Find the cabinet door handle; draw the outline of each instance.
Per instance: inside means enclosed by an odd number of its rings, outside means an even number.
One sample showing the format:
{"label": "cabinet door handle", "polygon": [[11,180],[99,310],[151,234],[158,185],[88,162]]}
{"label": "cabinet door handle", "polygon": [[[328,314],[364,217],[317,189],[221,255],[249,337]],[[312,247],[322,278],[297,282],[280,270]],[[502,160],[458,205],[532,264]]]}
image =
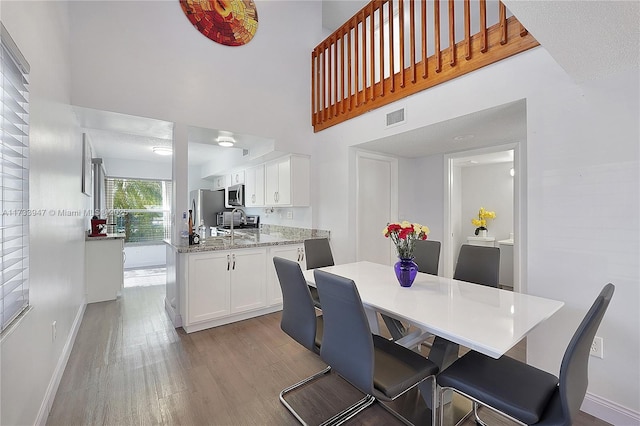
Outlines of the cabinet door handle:
{"label": "cabinet door handle", "polygon": [[299,247],[297,250],[297,260],[299,263],[301,254],[301,250]]}
{"label": "cabinet door handle", "polygon": [[236,257],[234,253],[232,256],[233,262],[232,270],[235,270],[236,261]]}
{"label": "cabinet door handle", "polygon": [[227,255],[227,260],[228,262],[227,267],[227,271],[231,270],[230,269],[230,255]]}

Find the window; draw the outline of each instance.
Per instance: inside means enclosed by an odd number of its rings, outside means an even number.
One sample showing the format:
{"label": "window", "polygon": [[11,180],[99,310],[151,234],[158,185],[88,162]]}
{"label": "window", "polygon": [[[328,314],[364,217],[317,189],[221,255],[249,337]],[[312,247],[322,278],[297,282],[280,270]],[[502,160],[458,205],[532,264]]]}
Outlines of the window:
{"label": "window", "polygon": [[109,231],[125,233],[125,243],[158,243],[171,237],[170,207],[172,186],[171,181],[157,180],[143,180],[106,178],[106,203],[109,214],[108,223],[115,224],[115,229]]}
{"label": "window", "polygon": [[2,282],[0,294],[0,314],[1,330],[5,330],[10,323],[29,305],[29,220],[32,212],[29,208],[29,111],[28,107],[29,99],[28,82],[29,66],[3,25],[0,27],[1,35],[1,66],[0,70],[1,88],[1,122],[0,177],[2,220],[0,228],[2,261],[1,259]]}

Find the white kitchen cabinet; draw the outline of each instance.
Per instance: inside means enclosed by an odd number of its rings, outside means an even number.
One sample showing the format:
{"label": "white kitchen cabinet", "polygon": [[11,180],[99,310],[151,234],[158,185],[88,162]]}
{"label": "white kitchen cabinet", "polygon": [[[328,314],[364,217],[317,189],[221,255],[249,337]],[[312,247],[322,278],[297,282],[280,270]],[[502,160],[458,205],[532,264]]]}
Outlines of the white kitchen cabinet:
{"label": "white kitchen cabinet", "polygon": [[273,257],[279,257],[298,262],[300,265],[302,270],[306,270],[306,265],[304,248],[303,244],[297,244],[293,245],[273,246],[270,249],[268,271],[269,269],[268,277],[269,281],[268,286],[267,302],[269,305],[280,304],[282,303],[282,295],[280,285],[273,262]]}
{"label": "white kitchen cabinet", "polygon": [[85,277],[87,296],[87,303],[99,302],[111,300],[115,300],[122,290],[124,282],[124,238],[109,238],[94,237],[86,241],[85,246]]}
{"label": "white kitchen cabinet", "polygon": [[231,258],[230,273],[231,313],[233,314],[255,309],[260,308],[266,305],[266,249],[249,249],[247,250],[236,250],[231,252]]}
{"label": "white kitchen cabinet", "polygon": [[245,170],[245,207],[261,207],[265,205],[265,168],[264,164],[259,165]]}
{"label": "white kitchen cabinet", "polygon": [[231,274],[226,270],[232,256],[227,252],[208,252],[188,255],[188,284],[186,325],[222,317],[230,314],[230,284]]}
{"label": "white kitchen cabinet", "polygon": [[308,206],[310,202],[310,173],[309,158],[304,156],[295,155],[291,155],[265,164],[265,205],[270,206]]}
{"label": "white kitchen cabinet", "polygon": [[224,189],[231,185],[231,177],[230,173],[225,175],[215,176],[213,178],[213,190],[217,190]]}
{"label": "white kitchen cabinet", "polygon": [[245,170],[239,170],[241,171],[236,171],[230,174],[230,185],[245,184]]}
{"label": "white kitchen cabinet", "polygon": [[182,325],[188,333],[264,314],[261,309],[267,307],[267,285],[266,270],[267,248],[256,248],[254,249],[244,249],[185,254],[186,260],[186,273],[181,284],[184,295]]}

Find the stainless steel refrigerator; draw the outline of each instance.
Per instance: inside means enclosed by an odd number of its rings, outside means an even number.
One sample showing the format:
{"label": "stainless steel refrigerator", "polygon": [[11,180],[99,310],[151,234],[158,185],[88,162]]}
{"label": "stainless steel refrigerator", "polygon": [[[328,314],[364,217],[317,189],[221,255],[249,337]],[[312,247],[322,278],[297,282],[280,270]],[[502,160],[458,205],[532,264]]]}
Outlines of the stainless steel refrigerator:
{"label": "stainless steel refrigerator", "polygon": [[216,213],[228,210],[225,206],[225,201],[224,190],[217,190],[199,189],[190,192],[190,206],[189,208],[193,210],[193,218],[194,228],[197,230],[200,225],[200,221],[204,219],[204,224],[206,228],[208,237],[210,231],[210,227],[216,226]]}

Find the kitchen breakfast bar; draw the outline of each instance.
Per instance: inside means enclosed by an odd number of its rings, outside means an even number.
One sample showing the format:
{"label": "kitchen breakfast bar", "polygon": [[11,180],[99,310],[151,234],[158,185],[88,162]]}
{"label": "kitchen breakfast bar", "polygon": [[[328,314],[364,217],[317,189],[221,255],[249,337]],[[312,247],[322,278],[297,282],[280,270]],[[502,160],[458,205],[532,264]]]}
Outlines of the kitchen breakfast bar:
{"label": "kitchen breakfast bar", "polygon": [[195,245],[166,243],[167,257],[167,279],[165,307],[175,327],[181,327],[188,333],[227,324],[282,310],[282,296],[272,260],[276,255],[300,263],[302,269],[306,270],[303,240],[314,238],[329,238],[330,232],[321,230],[271,225],[264,225],[259,229],[243,229],[234,231],[233,242],[230,235],[208,237],[200,244]]}

